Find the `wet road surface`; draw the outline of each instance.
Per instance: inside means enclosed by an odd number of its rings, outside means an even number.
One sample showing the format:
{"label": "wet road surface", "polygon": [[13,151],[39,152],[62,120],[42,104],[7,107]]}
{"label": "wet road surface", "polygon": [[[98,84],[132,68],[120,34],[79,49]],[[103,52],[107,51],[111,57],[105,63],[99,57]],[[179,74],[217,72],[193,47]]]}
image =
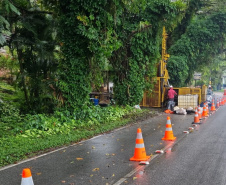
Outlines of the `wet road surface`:
{"label": "wet road surface", "polygon": [[152,161],[151,160],[150,164],[143,169],[138,171],[132,176],[122,183],[120,184],[143,185],[183,185],[217,185],[226,185],[226,120],[226,108],[222,106],[216,113],[212,115],[203,123],[198,127],[196,127],[195,131],[177,143],[170,149],[165,151],[165,153],[160,155]]}
{"label": "wet road surface", "polygon": [[[164,135],[167,114],[164,113],[152,118],[114,131],[68,147],[62,148],[56,151],[13,165],[0,168],[0,185],[19,185],[21,181],[21,173],[24,168],[31,168],[34,185],[82,185],[87,184],[104,185],[135,184],[148,185],[152,184],[157,185],[165,184],[169,185],[184,184],[226,184],[224,176],[226,169],[225,151],[226,139],[225,118],[226,106],[220,108],[217,112],[208,118],[205,122],[197,126],[194,131],[189,134],[182,133],[188,129],[194,119],[194,114],[188,115],[170,115],[174,135],[178,138],[174,141],[162,141],[161,139]],[[141,128],[147,155],[151,155],[150,165],[139,165],[139,162],[128,161],[134,154],[137,127]],[[165,149],[165,154],[155,154],[155,150]]]}

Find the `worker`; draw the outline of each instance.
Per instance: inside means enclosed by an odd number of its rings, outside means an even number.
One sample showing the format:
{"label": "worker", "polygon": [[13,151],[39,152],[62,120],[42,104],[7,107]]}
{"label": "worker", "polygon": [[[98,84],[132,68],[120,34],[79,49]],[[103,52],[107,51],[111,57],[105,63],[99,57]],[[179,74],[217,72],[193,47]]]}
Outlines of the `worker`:
{"label": "worker", "polygon": [[116,103],[115,102],[113,98],[113,87],[110,87],[109,94],[110,105],[111,103],[112,105]]}
{"label": "worker", "polygon": [[174,99],[175,95],[177,95],[176,91],[172,89],[174,88],[172,87],[174,86],[170,85],[170,88],[168,92],[168,102],[167,109],[173,111],[175,110],[173,109],[175,105]]}
{"label": "worker", "polygon": [[208,89],[212,91],[213,90],[211,85],[209,85]]}

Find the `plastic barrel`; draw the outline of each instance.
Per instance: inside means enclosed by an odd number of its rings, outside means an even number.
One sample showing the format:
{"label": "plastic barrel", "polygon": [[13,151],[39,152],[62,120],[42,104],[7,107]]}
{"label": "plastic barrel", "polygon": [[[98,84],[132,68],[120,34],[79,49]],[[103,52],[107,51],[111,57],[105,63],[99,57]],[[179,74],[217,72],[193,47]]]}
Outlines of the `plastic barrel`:
{"label": "plastic barrel", "polygon": [[99,104],[99,99],[94,98],[94,104],[95,106]]}

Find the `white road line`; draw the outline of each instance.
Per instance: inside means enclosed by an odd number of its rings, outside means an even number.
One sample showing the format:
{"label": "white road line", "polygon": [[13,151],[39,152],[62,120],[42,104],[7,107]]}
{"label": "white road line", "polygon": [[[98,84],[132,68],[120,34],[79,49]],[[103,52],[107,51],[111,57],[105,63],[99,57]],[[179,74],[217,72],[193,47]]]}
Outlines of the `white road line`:
{"label": "white road line", "polygon": [[68,147],[64,147],[59,149],[43,154],[38,156],[25,160],[22,161],[17,163],[18,164],[14,164],[10,165],[0,168],[0,171],[2,171],[6,169],[8,169],[15,166],[28,162],[41,157],[45,156],[58,151],[62,150],[67,148]]}
{"label": "white road line", "polygon": [[[142,169],[144,169],[149,165],[141,165],[143,166],[139,166],[137,167],[122,178],[118,181],[112,185],[119,185],[123,183],[123,182],[127,180],[127,178],[131,177],[131,176],[137,172]],[[159,155],[157,154],[156,154],[152,156],[150,160],[147,161],[150,161],[157,157]]]}
{"label": "white road line", "polygon": [[112,185],[119,185],[126,181],[128,179],[124,178],[122,178],[114,184]]}
{"label": "white road line", "polygon": [[85,142],[95,139],[101,136],[103,136],[103,134],[101,134],[87,140],[86,140],[76,143],[60,148],[50,152],[48,152],[44,154],[39,155],[25,160],[21,161],[16,164],[9,165],[4,167],[0,168],[0,171],[2,171],[16,166],[30,161],[43,157],[56,152],[66,149],[73,146],[78,145]]}
{"label": "white road line", "polygon": [[[129,173],[122,178],[119,178],[121,179],[112,185],[120,185],[125,181],[134,174],[143,168],[144,169],[149,165],[144,165],[146,166],[139,166],[137,167]],[[184,135],[184,136],[175,142],[172,144],[174,145],[170,144],[166,145],[163,149],[160,149],[164,151],[171,147],[172,149],[173,147],[173,146],[183,139],[186,135]],[[151,161],[155,158],[161,155],[162,154],[156,154],[152,156],[150,160],[147,161]]]}
{"label": "white road line", "polygon": [[122,127],[109,131],[109,133],[103,133],[93,137],[89,139],[80,141],[80,142],[69,145],[62,148],[57,149],[53,151],[33,157],[19,162],[16,164],[9,165],[4,167],[0,167],[0,171],[1,171],[14,167],[27,162],[37,159],[42,157],[53,153],[58,151],[63,150],[70,147],[81,144],[81,143],[85,143],[86,142],[97,138],[105,135],[114,133],[115,132],[126,128],[131,126],[131,124],[127,125],[126,125]]}

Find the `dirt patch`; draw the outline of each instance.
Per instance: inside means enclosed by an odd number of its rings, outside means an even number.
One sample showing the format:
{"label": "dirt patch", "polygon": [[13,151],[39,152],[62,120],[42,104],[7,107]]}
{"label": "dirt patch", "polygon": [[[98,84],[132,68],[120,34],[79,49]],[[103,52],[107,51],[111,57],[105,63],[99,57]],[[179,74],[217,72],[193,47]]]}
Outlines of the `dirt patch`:
{"label": "dirt patch", "polygon": [[5,77],[9,75],[10,71],[5,69],[0,69],[0,77]]}

